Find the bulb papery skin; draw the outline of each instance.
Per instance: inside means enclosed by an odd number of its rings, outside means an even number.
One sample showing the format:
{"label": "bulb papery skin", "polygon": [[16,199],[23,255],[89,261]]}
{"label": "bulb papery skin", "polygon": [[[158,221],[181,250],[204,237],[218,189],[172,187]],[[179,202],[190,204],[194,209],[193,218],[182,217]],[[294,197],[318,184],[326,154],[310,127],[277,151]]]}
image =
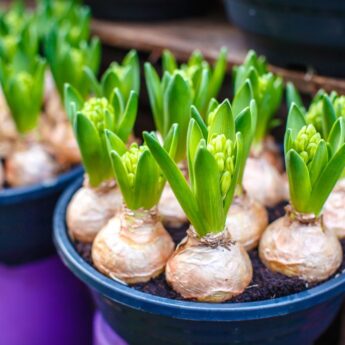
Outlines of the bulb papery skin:
{"label": "bulb papery skin", "polygon": [[231,242],[228,231],[224,231],[219,234],[209,234],[205,237],[200,239],[196,236],[194,231],[191,227],[188,231],[188,236],[183,240],[167,263],[166,272],[166,279],[173,289],[186,299],[197,300],[203,302],[209,302],[218,303],[226,301],[243,292],[247,287],[251,281],[253,272],[251,262],[247,253],[240,243]]}
{"label": "bulb papery skin", "polygon": [[287,195],[286,190],[286,185],[287,181],[284,179],[275,166],[274,166],[267,160],[261,156],[259,157],[249,157],[247,160],[243,178],[243,186],[249,195],[263,205],[269,207],[273,207],[277,204],[285,199]]}
{"label": "bulb papery skin", "polygon": [[77,164],[81,163],[81,157],[77,142],[74,136],[72,128],[69,122],[65,120],[55,124],[56,125],[47,125],[44,132],[41,133],[44,135],[44,139],[48,146],[52,154],[60,165],[66,167]]}
{"label": "bulb papery skin", "polygon": [[67,216],[66,218],[69,234],[72,239],[80,241],[84,243],[92,243],[98,233],[120,209],[122,205],[122,195],[117,185],[113,183],[106,183],[97,188],[91,188],[86,184],[75,193],[67,208]]}
{"label": "bulb papery skin", "polygon": [[232,240],[239,243],[248,251],[249,251],[257,246],[262,234],[267,227],[268,223],[268,214],[266,208],[257,201],[244,193],[242,195],[236,196],[229,210],[226,222],[226,226],[229,232]]}
{"label": "bulb papery skin", "polygon": [[163,226],[155,209],[147,210],[141,209],[134,211],[128,209],[124,207],[116,216],[112,218],[96,237],[92,247],[92,257],[94,264],[99,271],[115,280],[118,280],[127,284],[144,283],[157,276],[163,272],[167,261],[172,254],[174,249],[174,243],[168,233]]}
{"label": "bulb papery skin", "polygon": [[292,277],[297,277],[311,283],[317,283],[325,280],[335,273],[342,261],[343,254],[341,246],[339,241],[333,232],[325,228],[322,224],[322,219],[316,218],[306,221],[295,219],[288,214],[283,217],[270,224],[262,236],[259,246],[259,253],[261,261],[272,271],[277,272]]}
{"label": "bulb papery skin", "polygon": [[15,150],[10,154],[12,155],[5,160],[5,178],[8,184],[13,187],[16,187],[32,185],[38,183],[46,183],[55,178],[58,172],[58,166],[54,160],[43,146],[39,144],[32,144]]}
{"label": "bulb papery skin", "polygon": [[323,214],[324,226],[328,229],[334,232],[339,239],[345,238],[345,178],[342,178],[337,184],[332,192],[329,197],[324,207]]}
{"label": "bulb papery skin", "polygon": [[271,165],[277,169],[279,173],[283,173],[284,171],[284,165],[282,156],[278,146],[276,142],[272,136],[266,136],[262,144],[262,147],[261,152],[256,152],[258,153],[252,152],[254,157],[255,156],[260,156],[260,155],[268,161]]}
{"label": "bulb papery skin", "polygon": [[11,116],[5,100],[1,90],[0,91],[0,148],[0,157],[5,158],[9,156],[14,148],[16,141],[18,138],[18,134],[13,120]]}
{"label": "bulb papery skin", "polygon": [[167,182],[164,188],[162,194],[158,207],[159,213],[162,219],[163,224],[168,227],[176,228],[180,227],[188,222],[188,220],[184,212],[176,198],[169,184]]}

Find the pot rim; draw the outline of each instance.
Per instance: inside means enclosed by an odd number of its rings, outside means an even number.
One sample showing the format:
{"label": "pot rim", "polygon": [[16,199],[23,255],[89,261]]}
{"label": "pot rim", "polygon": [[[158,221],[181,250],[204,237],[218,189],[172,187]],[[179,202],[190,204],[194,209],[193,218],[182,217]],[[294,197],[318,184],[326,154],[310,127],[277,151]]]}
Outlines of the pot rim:
{"label": "pot rim", "polygon": [[68,236],[65,221],[66,210],[68,203],[76,191],[82,184],[82,179],[78,179],[63,193],[58,202],[55,210],[53,223],[54,233],[54,243],[60,256],[67,267],[90,288],[108,299],[135,309],[155,314],[181,319],[200,321],[241,321],[277,317],[311,308],[330,299],[338,297],[345,292],[345,273],[334,278],[313,288],[287,296],[274,299],[254,302],[236,303],[203,303],[199,302],[175,300],[148,294],[117,282],[103,275],[83,259],[75,249]]}
{"label": "pot rim", "polygon": [[68,185],[70,181],[76,179],[83,171],[83,167],[80,165],[76,165],[76,166],[52,179],[36,184],[27,186],[11,188],[0,190],[0,205],[4,205],[11,204],[28,200],[32,200],[43,197],[49,194],[64,185]]}

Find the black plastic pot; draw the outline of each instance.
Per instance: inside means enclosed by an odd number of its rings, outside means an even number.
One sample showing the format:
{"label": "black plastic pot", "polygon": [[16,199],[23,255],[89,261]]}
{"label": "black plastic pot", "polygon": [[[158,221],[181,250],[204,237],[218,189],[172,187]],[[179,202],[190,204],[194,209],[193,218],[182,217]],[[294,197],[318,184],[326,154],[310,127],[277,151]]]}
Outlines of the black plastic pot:
{"label": "black plastic pot", "polygon": [[91,7],[92,13],[96,18],[100,18],[112,20],[129,21],[145,21],[170,19],[188,17],[203,14],[211,7],[209,1],[205,0],[135,0],[87,0],[84,2]]}
{"label": "black plastic pot", "polygon": [[314,68],[318,73],[336,76],[345,76],[345,2],[337,0],[308,0],[304,1],[294,0],[224,0],[228,15],[232,22],[247,32],[248,48],[254,48],[261,54],[263,54],[274,64],[289,68],[305,70],[310,67]]}
{"label": "black plastic pot", "polygon": [[82,175],[83,170],[80,165],[48,182],[27,187],[6,189],[0,191],[0,263],[5,264],[18,264],[45,257],[55,252],[52,240],[52,218],[55,205],[60,195],[68,185],[78,177]]}
{"label": "black plastic pot", "polygon": [[68,236],[65,221],[67,205],[76,191],[81,185],[82,181],[78,180],[63,195],[59,201],[54,216],[54,239],[59,254],[70,270],[92,290],[98,307],[103,317],[113,330],[126,341],[132,345],[148,344],[153,345],[203,345],[231,344],[260,345],[311,345],[328,327],[338,312],[345,294],[345,273],[312,289],[281,298],[256,302],[232,304],[210,304],[168,299],[147,294],[116,282],[104,276],[87,263],[76,251]]}

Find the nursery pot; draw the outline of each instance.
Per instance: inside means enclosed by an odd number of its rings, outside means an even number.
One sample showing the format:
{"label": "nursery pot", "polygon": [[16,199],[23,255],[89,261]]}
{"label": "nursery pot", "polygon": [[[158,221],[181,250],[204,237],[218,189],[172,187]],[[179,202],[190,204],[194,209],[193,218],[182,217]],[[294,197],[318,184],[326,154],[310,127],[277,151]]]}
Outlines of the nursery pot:
{"label": "nursery pot", "polygon": [[225,0],[228,16],[234,24],[247,32],[248,47],[256,49],[260,54],[264,54],[270,62],[288,68],[305,70],[311,68],[322,74],[326,74],[338,77],[345,76],[345,61],[344,57],[345,45],[345,3],[337,0],[326,1],[322,0],[303,1],[295,0]]}
{"label": "nursery pot", "polygon": [[55,205],[60,195],[69,184],[82,174],[82,167],[78,166],[67,172],[48,182],[25,187],[4,189],[0,191],[0,263],[11,264],[18,264],[41,258],[54,253],[54,247],[52,241],[52,218]]}
{"label": "nursery pot", "polygon": [[54,240],[60,256],[73,273],[91,289],[100,312],[107,324],[122,338],[131,345],[142,344],[144,338],[146,343],[151,345],[166,344],[176,345],[193,344],[244,344],[311,345],[324,331],[331,323],[339,309],[345,293],[345,275],[341,275],[314,288],[285,297],[266,301],[232,304],[212,304],[168,299],[147,294],[116,282],[105,276],[92,267],[78,254],[68,236],[65,222],[66,208],[73,195],[83,182],[79,180],[74,183],[63,195],[59,201],[54,216]]}
{"label": "nursery pot", "polygon": [[171,19],[199,15],[205,13],[210,7],[210,3],[206,0],[164,0],[163,2],[160,0],[97,0],[87,0],[84,2],[91,7],[92,13],[96,18],[125,21],[125,20],[134,21],[145,21]]}
{"label": "nursery pot", "polygon": [[0,191],[0,328],[0,344],[15,345],[38,345],[42,344],[59,345],[90,344],[93,307],[89,292],[65,267],[56,254],[52,239],[52,221],[55,204],[63,191],[73,180],[82,175],[83,169],[79,166],[46,183],[21,188],[5,189]]}

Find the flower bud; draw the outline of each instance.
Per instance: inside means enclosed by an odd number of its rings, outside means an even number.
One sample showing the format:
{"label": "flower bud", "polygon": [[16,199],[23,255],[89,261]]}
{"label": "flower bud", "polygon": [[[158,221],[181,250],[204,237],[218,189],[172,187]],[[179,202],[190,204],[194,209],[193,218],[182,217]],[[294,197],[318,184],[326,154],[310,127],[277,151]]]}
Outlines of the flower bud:
{"label": "flower bud", "polygon": [[345,117],[345,96],[339,96],[341,97],[337,97],[334,101],[333,104],[335,111],[337,117]]}
{"label": "flower bud", "polygon": [[221,178],[221,191],[223,198],[225,198],[228,191],[231,185],[232,176],[231,175],[229,171],[225,171]]}
{"label": "flower bud", "polygon": [[85,102],[84,106],[81,111],[85,116],[89,118],[100,132],[104,130],[104,125],[105,111],[107,111],[111,114],[114,114],[114,109],[113,107],[106,98],[91,98],[86,102]]}

